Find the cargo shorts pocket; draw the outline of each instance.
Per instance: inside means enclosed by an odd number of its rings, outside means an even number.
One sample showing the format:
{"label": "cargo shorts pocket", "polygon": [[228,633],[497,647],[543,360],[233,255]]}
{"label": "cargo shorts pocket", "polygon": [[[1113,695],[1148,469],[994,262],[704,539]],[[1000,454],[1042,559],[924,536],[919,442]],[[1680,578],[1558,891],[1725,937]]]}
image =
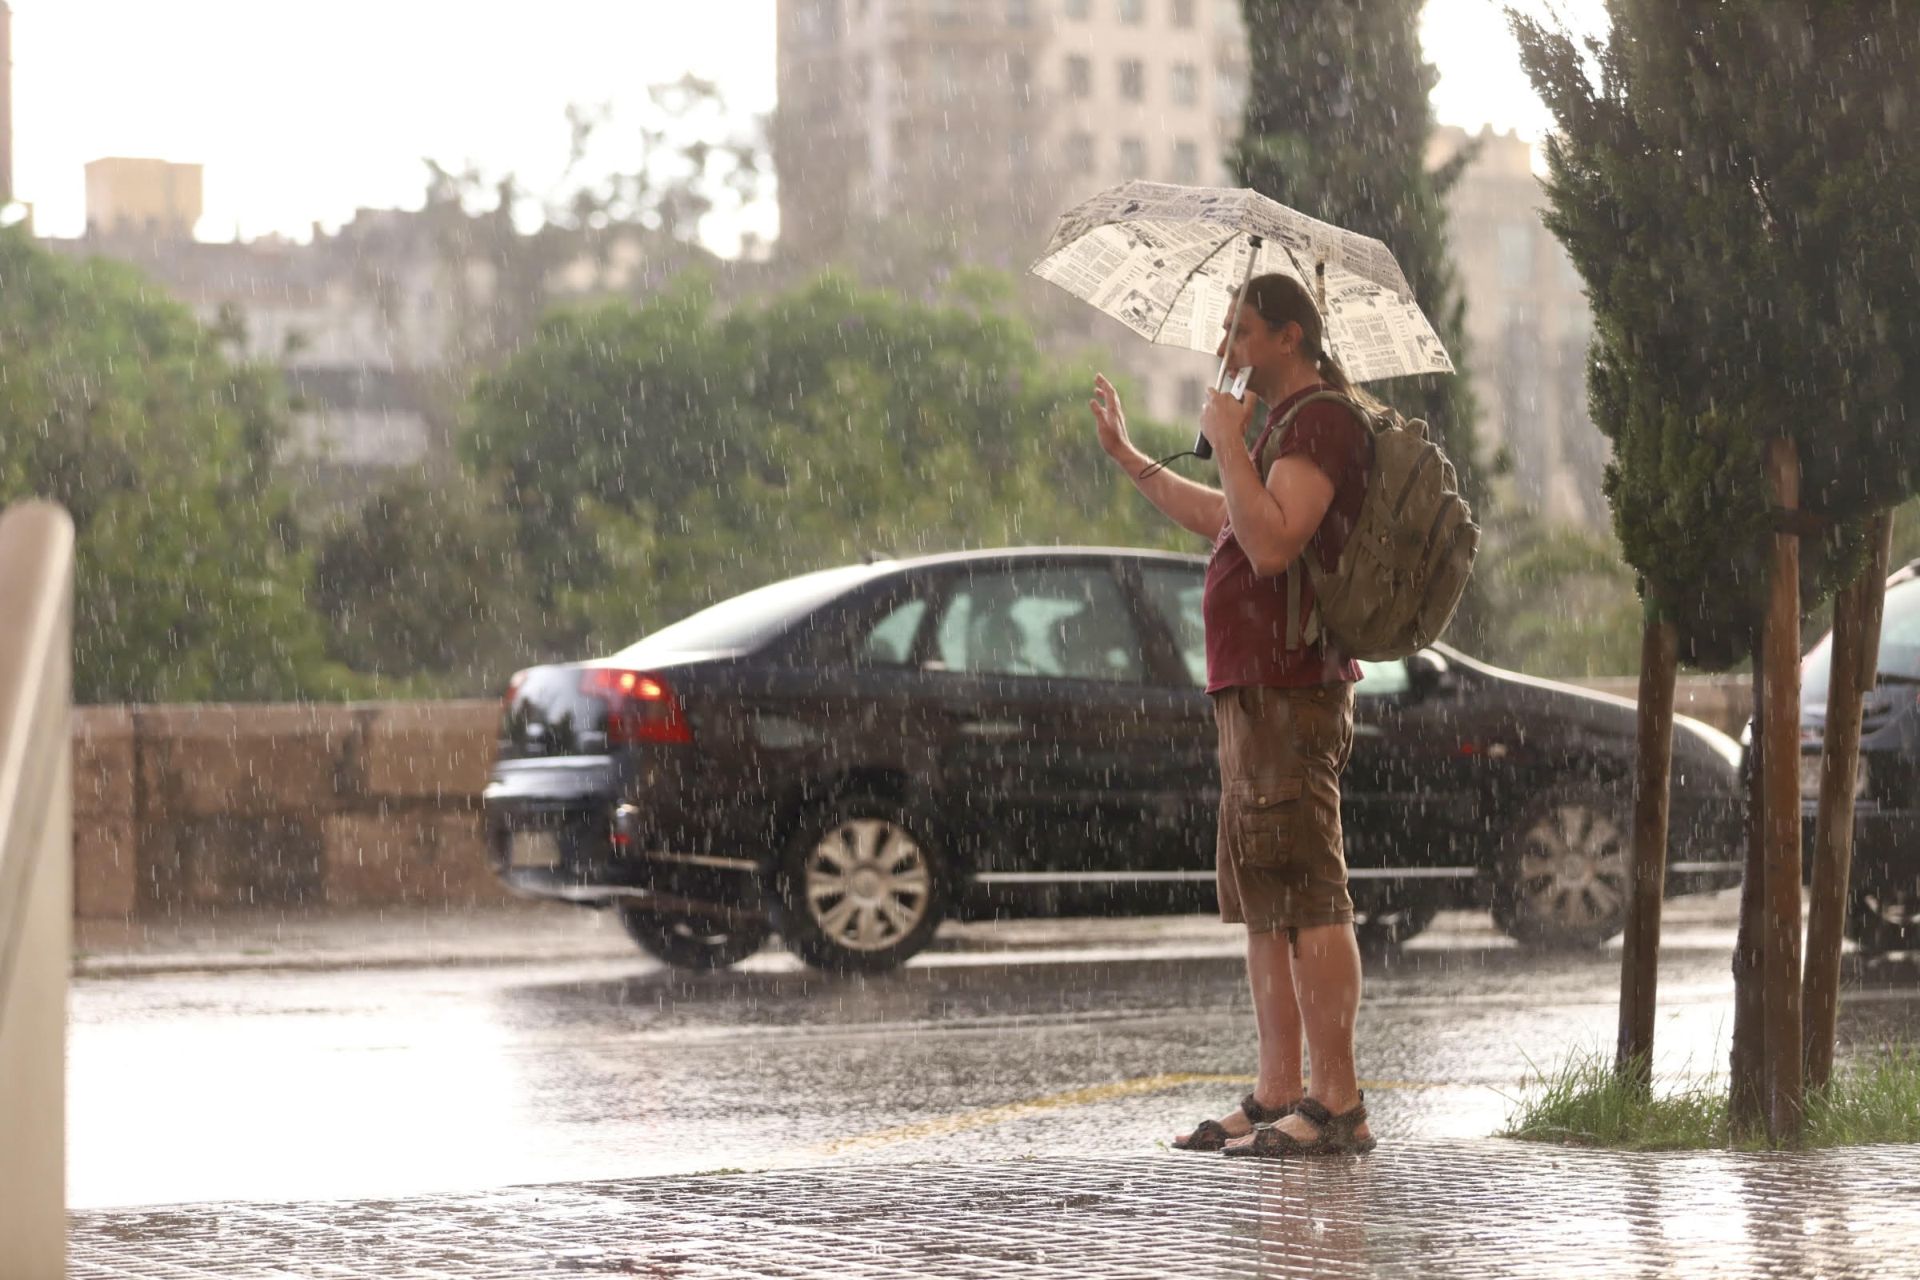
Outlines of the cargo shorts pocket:
{"label": "cargo shorts pocket", "polygon": [[1231,848],[1239,865],[1271,869],[1287,866],[1295,859],[1303,808],[1303,778],[1297,774],[1286,779],[1240,782],[1223,794],[1223,819],[1231,835]]}

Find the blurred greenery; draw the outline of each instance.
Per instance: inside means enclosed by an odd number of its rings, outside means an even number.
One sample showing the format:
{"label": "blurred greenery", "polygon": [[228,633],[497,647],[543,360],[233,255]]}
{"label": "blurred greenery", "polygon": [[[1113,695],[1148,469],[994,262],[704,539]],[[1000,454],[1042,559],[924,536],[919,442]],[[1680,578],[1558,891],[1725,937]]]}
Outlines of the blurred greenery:
{"label": "blurred greenery", "polygon": [[303,596],[310,562],[298,542],[288,492],[274,481],[272,462],[288,417],[275,371],[229,358],[217,336],[133,269],[99,260],[78,263],[52,257],[16,228],[0,229],[0,503],[41,496],[65,504],[77,527],[75,696],[81,703],[275,698],[346,693],[352,679],[325,651],[325,632]]}
{"label": "blurred greenery", "polygon": [[[396,475],[362,504],[301,535],[295,496],[274,475],[289,412],[274,371],[226,355],[232,344],[122,265],[55,259],[13,231],[0,236],[0,500],[46,495],[69,506],[79,530],[76,692],[83,703],[487,694],[522,663],[611,650],[712,601],[784,576],[861,558],[990,545],[1072,543],[1204,549],[1152,511],[1099,452],[1086,404],[1093,369],[1043,353],[1003,274],[959,270],[935,292],[914,300],[827,275],[755,302],[723,308],[705,275],[692,272],[650,297],[550,312],[520,351],[475,378],[458,441],[460,463]],[[1552,675],[1630,671],[1632,593],[1605,542],[1575,531],[1524,528],[1508,554],[1481,564],[1488,594],[1509,623],[1489,657]],[[1130,430],[1156,456],[1187,447],[1187,429],[1133,414]]]}
{"label": "blurred greenery", "polygon": [[[698,273],[638,307],[615,303],[552,313],[526,348],[476,383],[461,454],[488,483],[499,485],[536,603],[560,645],[609,648],[719,598],[780,577],[860,558],[1019,542],[1194,546],[1133,493],[1098,450],[1086,404],[1092,372],[1047,357],[1007,304],[1011,282],[1002,275],[963,270],[931,302],[908,299],[828,275],[762,302],[722,312]],[[1137,434],[1167,443],[1174,431],[1141,421]]]}

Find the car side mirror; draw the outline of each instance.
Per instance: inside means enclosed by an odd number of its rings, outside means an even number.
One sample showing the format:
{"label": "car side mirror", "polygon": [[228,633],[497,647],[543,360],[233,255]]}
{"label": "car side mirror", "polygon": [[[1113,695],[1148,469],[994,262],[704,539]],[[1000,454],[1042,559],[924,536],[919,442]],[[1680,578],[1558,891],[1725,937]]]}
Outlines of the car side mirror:
{"label": "car side mirror", "polygon": [[1445,685],[1451,666],[1443,656],[1431,650],[1421,650],[1405,658],[1405,664],[1408,675],[1410,692],[1414,700],[1422,700],[1436,693]]}

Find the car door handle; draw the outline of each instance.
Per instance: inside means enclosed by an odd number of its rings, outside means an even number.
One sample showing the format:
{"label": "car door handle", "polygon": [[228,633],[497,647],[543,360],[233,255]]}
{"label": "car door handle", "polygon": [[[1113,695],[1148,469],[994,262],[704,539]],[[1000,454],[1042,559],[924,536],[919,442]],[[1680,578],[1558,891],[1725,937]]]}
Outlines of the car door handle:
{"label": "car door handle", "polygon": [[955,724],[958,731],[969,736],[993,738],[1013,737],[1026,732],[1026,724],[1017,718],[985,716],[969,710],[949,709],[946,714]]}

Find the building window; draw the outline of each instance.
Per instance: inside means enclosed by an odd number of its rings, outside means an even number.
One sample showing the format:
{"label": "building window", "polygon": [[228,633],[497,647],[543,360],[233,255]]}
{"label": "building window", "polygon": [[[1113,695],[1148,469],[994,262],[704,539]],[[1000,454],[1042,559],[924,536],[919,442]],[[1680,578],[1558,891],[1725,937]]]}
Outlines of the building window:
{"label": "building window", "polygon": [[1216,111],[1223,116],[1238,116],[1244,104],[1244,100],[1241,75],[1235,68],[1219,67],[1216,76],[1215,99]]}
{"label": "building window", "polygon": [[966,20],[962,10],[961,0],[932,0],[932,17],[937,25],[946,26],[960,25]]}
{"label": "building window", "polygon": [[1031,168],[1031,139],[1025,132],[1016,132],[1008,136],[1008,159],[1010,169],[1017,174],[1026,174]]}
{"label": "building window", "polygon": [[1031,68],[1028,56],[1021,54],[1008,54],[1006,65],[1008,83],[1013,93],[1021,102],[1030,100],[1031,78]]}
{"label": "building window", "polygon": [[1145,95],[1145,74],[1144,63],[1138,59],[1125,59],[1120,62],[1119,73],[1119,89],[1122,97],[1131,101],[1141,101]]}
{"label": "building window", "polygon": [[1143,141],[1136,137],[1121,138],[1119,145],[1119,166],[1123,177],[1132,178],[1144,176],[1146,168],[1146,151]]}
{"label": "building window", "polygon": [[1199,79],[1197,66],[1190,63],[1177,63],[1172,66],[1170,74],[1170,94],[1175,105],[1190,106],[1195,105],[1198,100],[1198,85]]}
{"label": "building window", "polygon": [[1091,63],[1087,57],[1075,55],[1066,59],[1066,85],[1069,95],[1078,98],[1085,98],[1091,95]]}
{"label": "building window", "polygon": [[1175,143],[1173,150],[1173,182],[1195,186],[1200,182],[1199,161],[1199,152],[1196,144],[1189,140],[1180,140]]}
{"label": "building window", "polygon": [[1133,25],[1141,24],[1144,19],[1144,0],[1118,0],[1118,6],[1119,16],[1122,23]]}
{"label": "building window", "polygon": [[1065,161],[1067,169],[1071,172],[1081,174],[1091,173],[1094,169],[1094,141],[1090,133],[1080,132],[1069,135],[1065,141]]}
{"label": "building window", "polygon": [[1032,21],[1032,0],[1007,0],[1007,22],[1011,27],[1022,28],[1030,26]]}
{"label": "building window", "polygon": [[1533,244],[1530,228],[1522,224],[1507,223],[1499,225],[1496,232],[1500,282],[1506,287],[1517,288],[1530,284],[1533,273]]}
{"label": "building window", "polygon": [[837,0],[806,0],[796,8],[795,25],[798,35],[804,40],[823,41],[832,39],[837,33],[839,15]]}
{"label": "building window", "polygon": [[1086,20],[1089,16],[1090,0],[1066,0],[1063,7],[1066,18],[1076,20]]}
{"label": "building window", "polygon": [[1195,24],[1195,0],[1173,0],[1172,7],[1172,24],[1178,28],[1192,28]]}

